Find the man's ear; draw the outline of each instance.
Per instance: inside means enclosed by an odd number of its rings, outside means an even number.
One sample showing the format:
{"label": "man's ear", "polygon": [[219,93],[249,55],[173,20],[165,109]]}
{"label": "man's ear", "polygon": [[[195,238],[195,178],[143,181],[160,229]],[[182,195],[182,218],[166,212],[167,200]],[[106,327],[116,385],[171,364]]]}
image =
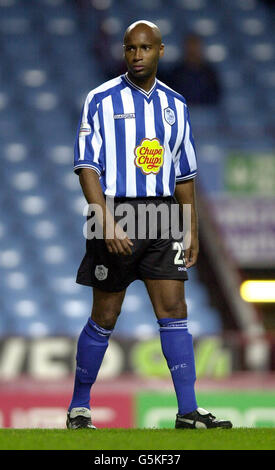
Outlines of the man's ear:
{"label": "man's ear", "polygon": [[164,47],[165,47],[163,43],[160,45],[160,52],[159,56],[160,58],[163,57],[164,53]]}

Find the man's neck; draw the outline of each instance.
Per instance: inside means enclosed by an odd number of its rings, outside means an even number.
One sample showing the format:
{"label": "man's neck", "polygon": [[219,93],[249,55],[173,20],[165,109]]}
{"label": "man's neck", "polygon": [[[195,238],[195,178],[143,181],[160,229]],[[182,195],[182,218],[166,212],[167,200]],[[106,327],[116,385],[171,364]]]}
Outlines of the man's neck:
{"label": "man's neck", "polygon": [[151,77],[142,79],[141,77],[141,79],[134,77],[128,72],[127,71],[127,76],[130,81],[137,86],[143,89],[144,91],[149,92],[153,87],[155,83],[156,79],[155,75]]}

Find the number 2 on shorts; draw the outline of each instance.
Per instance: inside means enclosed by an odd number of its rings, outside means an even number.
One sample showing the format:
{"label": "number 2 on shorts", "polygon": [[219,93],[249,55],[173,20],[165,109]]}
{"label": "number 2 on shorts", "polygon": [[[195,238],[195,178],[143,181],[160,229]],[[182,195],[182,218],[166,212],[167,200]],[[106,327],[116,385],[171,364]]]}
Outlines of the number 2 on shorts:
{"label": "number 2 on shorts", "polygon": [[180,242],[175,242],[173,243],[173,247],[172,249],[177,251],[174,258],[174,264],[177,265],[183,265],[184,263],[184,259],[183,244]]}

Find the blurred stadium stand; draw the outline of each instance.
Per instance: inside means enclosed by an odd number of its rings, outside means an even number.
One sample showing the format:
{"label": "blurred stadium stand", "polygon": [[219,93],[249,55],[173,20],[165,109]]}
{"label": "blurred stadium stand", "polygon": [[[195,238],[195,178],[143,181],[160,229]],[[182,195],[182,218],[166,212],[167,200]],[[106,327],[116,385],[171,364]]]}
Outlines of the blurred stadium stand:
{"label": "blurred stadium stand", "polygon": [[[84,251],[84,240],[82,235],[84,199],[77,178],[72,172],[72,155],[76,128],[83,99],[89,91],[106,79],[106,68],[114,71],[121,57],[121,41],[124,30],[133,21],[143,18],[159,23],[166,46],[166,54],[162,65],[164,73],[181,55],[180,46],[184,33],[191,30],[200,34],[204,40],[206,56],[217,69],[223,85],[222,103],[216,108],[192,108],[191,113],[200,166],[199,185],[207,197],[217,197],[224,191],[226,158],[228,152],[236,149],[273,151],[275,138],[275,73],[274,14],[256,0],[178,0],[172,3],[161,0],[142,0],[137,3],[115,0],[67,1],[63,0],[0,0],[0,134],[2,184],[0,196],[1,213],[0,218],[0,336],[23,335],[29,337],[56,335],[77,336],[90,313],[91,305],[91,290],[74,283],[75,274]],[[201,280],[200,269],[206,267],[202,262],[190,271],[190,281],[186,287],[191,331],[196,336],[221,334],[226,326],[223,314],[208,292],[207,279]],[[114,335],[141,338],[156,334],[157,326],[143,283],[136,281],[128,290],[121,316]],[[96,51],[96,45],[102,45],[102,64]]]}

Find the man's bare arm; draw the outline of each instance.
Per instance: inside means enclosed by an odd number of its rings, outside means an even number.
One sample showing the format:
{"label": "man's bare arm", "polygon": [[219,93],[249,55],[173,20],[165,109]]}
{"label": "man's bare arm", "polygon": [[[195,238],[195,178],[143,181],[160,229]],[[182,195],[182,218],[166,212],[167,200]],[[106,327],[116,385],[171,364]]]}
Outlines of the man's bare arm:
{"label": "man's bare arm", "polygon": [[191,179],[181,183],[177,184],[176,183],[175,196],[180,206],[184,204],[191,204],[191,244],[189,248],[185,251],[185,255],[186,267],[188,268],[194,265],[197,261],[199,251],[198,230],[198,219],[196,203],[195,180]]}
{"label": "man's bare arm", "polygon": [[[105,200],[97,173],[93,169],[83,168],[80,173],[79,178],[83,193],[89,205],[90,204],[96,204],[101,207],[103,216],[103,233],[108,251],[111,253],[127,255],[132,254],[131,247],[133,244],[124,231],[114,222],[113,217],[106,204]],[[113,238],[106,238],[109,232],[108,227],[111,224],[114,229],[114,233]]]}

